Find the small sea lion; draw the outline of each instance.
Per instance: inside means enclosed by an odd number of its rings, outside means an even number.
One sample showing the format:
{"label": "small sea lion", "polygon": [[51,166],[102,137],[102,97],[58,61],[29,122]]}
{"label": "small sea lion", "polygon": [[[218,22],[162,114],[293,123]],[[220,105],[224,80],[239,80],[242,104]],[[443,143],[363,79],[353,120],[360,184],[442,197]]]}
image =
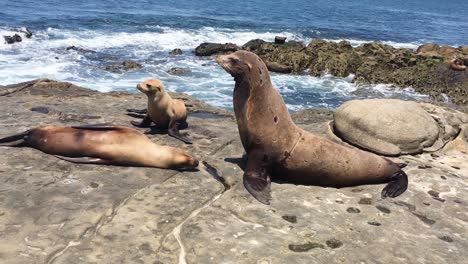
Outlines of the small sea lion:
{"label": "small sea lion", "polygon": [[457,58],[455,59],[454,59],[450,61],[450,65],[451,69],[459,71],[462,71],[466,69],[466,65],[465,67],[464,62],[462,59]]}
{"label": "small sea lion", "polygon": [[166,91],[161,81],[156,79],[147,79],[137,85],[137,89],[139,90],[147,96],[148,100],[147,112],[141,123],[131,121],[132,124],[138,127],[149,127],[153,121],[157,128],[168,129],[168,134],[173,137],[178,139],[188,144],[192,144],[190,139],[180,134],[179,129],[184,129],[188,127],[186,120],[187,118],[187,113],[185,105],[183,101],[178,99],[172,99],[170,95]]}
{"label": "small sea lion", "polygon": [[134,129],[126,127],[116,126],[109,124],[98,124],[96,125],[72,126],[73,127],[55,126],[51,125],[38,127],[12,136],[5,137],[0,139],[0,146],[23,147],[31,147],[65,160],[76,163],[101,164],[105,164],[167,168],[173,169],[194,168],[198,166],[198,160],[189,155],[182,150],[174,147],[158,145],[154,143],[142,133]]}
{"label": "small sea lion", "polygon": [[268,205],[271,199],[270,188],[270,175],[280,177],[287,181],[303,184],[309,184],[333,187],[340,187],[389,182],[387,186],[382,190],[382,197],[396,197],[407,189],[408,181],[407,176],[398,165],[389,160],[368,152],[343,146],[326,139],[314,135],[296,126],[289,115],[288,110],[281,96],[270,80],[269,73],[265,64],[258,56],[253,53],[245,51],[238,51],[228,55],[221,55],[217,57],[218,64],[234,77],[235,83],[233,99],[233,103],[242,145],[247,153],[247,162],[243,179],[244,186],[257,200]]}

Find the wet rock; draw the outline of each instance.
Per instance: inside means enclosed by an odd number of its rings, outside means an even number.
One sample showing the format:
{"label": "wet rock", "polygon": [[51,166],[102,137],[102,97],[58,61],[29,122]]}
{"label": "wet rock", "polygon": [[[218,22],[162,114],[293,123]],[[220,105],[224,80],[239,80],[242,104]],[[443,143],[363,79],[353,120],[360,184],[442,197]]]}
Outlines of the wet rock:
{"label": "wet rock", "polygon": [[190,69],[177,67],[174,67],[169,70],[166,72],[174,75],[182,75],[187,74],[191,72]]}
{"label": "wet rock", "polygon": [[234,52],[240,49],[238,46],[232,43],[218,44],[220,43],[201,43],[195,50],[195,55],[198,56],[209,56],[217,54],[224,54]]}
{"label": "wet rock", "polygon": [[22,37],[20,35],[16,34],[12,35],[14,36],[4,36],[4,38],[7,44],[15,44],[13,43],[21,42],[22,41]]}
{"label": "wet rock", "polygon": [[275,36],[274,42],[276,43],[274,44],[285,44],[285,42],[287,38],[288,37],[279,36]]}
{"label": "wet rock", "polygon": [[144,67],[140,64],[132,60],[126,60],[122,62],[113,63],[105,67],[105,70],[115,73],[121,73],[126,72],[132,70],[137,70],[142,68]]}
{"label": "wet rock", "polygon": [[85,54],[88,53],[96,53],[96,51],[87,49],[81,48],[74,46],[70,46],[66,48],[67,51],[74,50],[72,51],[77,51],[77,52]]}
{"label": "wet rock", "polygon": [[169,54],[174,56],[181,55],[183,54],[182,50],[178,48],[175,49],[174,49],[170,52],[169,53]]}

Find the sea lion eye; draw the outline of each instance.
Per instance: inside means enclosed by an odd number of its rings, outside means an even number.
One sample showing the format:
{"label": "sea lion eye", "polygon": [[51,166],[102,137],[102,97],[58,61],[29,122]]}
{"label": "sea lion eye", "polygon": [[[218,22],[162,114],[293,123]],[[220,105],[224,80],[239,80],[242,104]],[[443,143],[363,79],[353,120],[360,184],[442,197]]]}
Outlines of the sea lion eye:
{"label": "sea lion eye", "polygon": [[151,88],[151,84],[146,84],[147,89],[148,88]]}
{"label": "sea lion eye", "polygon": [[231,57],[230,59],[229,57],[229,61],[232,63],[237,63],[240,61],[238,59],[234,58]]}

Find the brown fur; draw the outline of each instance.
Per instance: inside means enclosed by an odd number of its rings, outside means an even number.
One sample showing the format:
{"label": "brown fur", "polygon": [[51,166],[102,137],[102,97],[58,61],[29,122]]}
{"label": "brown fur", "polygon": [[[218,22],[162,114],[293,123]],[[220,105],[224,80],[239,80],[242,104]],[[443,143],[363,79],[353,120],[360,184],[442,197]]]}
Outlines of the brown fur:
{"label": "brown fur", "polygon": [[[244,51],[239,51],[229,55],[219,56],[216,60],[225,70],[233,76],[236,82],[234,90],[234,109],[243,146],[249,157],[244,182],[250,168],[255,172],[253,178],[262,178],[258,174],[263,176],[264,172],[258,173],[258,164],[249,165],[252,152],[262,154],[258,155],[266,165],[269,171],[290,181],[306,184],[312,184],[337,187],[386,182],[401,169],[398,166],[386,159],[371,153],[340,145],[314,135],[296,126],[291,119],[286,106],[281,96],[271,83],[267,67],[259,57],[252,53]],[[264,181],[261,185],[270,184]]]}
{"label": "brown fur", "polygon": [[187,118],[187,113],[185,105],[183,101],[178,99],[172,99],[170,95],[166,91],[163,84],[160,80],[154,79],[148,79],[137,85],[137,89],[147,95],[148,99],[148,103],[147,112],[150,119],[155,123],[157,127],[167,129],[171,121],[185,123]]}
{"label": "brown fur", "polygon": [[0,139],[0,143],[6,143],[14,141],[21,141],[14,145],[9,146],[27,146],[35,148],[49,154],[60,156],[64,159],[69,161],[81,163],[109,164],[166,168],[192,168],[198,166],[198,161],[180,149],[171,147],[154,144],[151,140],[137,130],[126,127],[93,125],[80,127],[63,127],[50,125],[35,128],[20,134]]}

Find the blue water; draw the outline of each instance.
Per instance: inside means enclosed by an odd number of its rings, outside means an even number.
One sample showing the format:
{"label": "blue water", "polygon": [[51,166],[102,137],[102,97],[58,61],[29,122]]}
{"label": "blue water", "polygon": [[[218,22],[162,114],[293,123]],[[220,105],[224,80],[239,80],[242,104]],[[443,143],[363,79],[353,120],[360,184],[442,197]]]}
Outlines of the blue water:
{"label": "blue water", "polygon": [[[215,105],[231,108],[233,79],[217,66],[211,58],[196,58],[191,51],[202,42],[232,42],[241,45],[253,38],[273,39],[275,35],[285,35],[291,40],[310,41],[313,37],[334,40],[348,39],[354,46],[366,41],[379,41],[401,47],[415,48],[422,43],[431,42],[455,46],[468,44],[468,1],[462,0],[437,1],[433,0],[360,0],[334,1],[330,0],[250,1],[201,1],[189,0],[167,1],[100,1],[0,0],[0,35],[13,34],[12,28],[26,26],[34,32],[34,37],[13,45],[7,45],[0,40],[0,85],[44,77],[68,81],[102,91],[117,90],[135,91],[134,87],[140,80],[150,77],[161,78],[169,90],[186,92]],[[345,101],[357,97],[353,92],[357,89],[367,89],[369,93],[358,93],[362,96],[421,98],[409,89],[401,92],[384,85],[357,86],[349,82],[351,78],[335,78],[327,75],[318,78],[305,75],[291,75],[273,74],[271,78],[282,94],[291,110],[307,107],[326,107],[333,108]],[[132,59],[144,64],[144,69],[122,74],[109,73],[104,70],[105,66],[115,59]],[[181,67],[191,70],[188,74],[177,76],[165,72],[173,67]],[[72,45],[96,51],[96,54],[83,54],[65,49]],[[171,56],[167,53],[174,48],[181,48],[185,53],[181,56]]]}

